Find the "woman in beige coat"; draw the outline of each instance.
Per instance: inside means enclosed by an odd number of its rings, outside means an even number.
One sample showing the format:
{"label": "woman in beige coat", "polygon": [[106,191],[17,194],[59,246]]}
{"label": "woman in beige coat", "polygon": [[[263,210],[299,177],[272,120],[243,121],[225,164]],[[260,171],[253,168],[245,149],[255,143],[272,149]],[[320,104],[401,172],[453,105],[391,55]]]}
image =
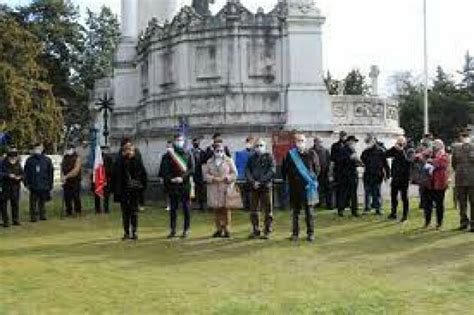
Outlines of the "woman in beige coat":
{"label": "woman in beige coat", "polygon": [[225,155],[225,146],[221,143],[216,143],[213,145],[214,149],[214,156],[207,162],[206,169],[203,171],[205,179],[207,183],[207,199],[209,208],[214,209],[215,215],[215,222],[217,231],[214,233],[213,237],[223,237],[228,238],[230,237],[230,233],[229,229],[231,220],[231,212],[227,205],[227,197],[229,193],[233,188],[237,177],[237,171],[233,160]]}

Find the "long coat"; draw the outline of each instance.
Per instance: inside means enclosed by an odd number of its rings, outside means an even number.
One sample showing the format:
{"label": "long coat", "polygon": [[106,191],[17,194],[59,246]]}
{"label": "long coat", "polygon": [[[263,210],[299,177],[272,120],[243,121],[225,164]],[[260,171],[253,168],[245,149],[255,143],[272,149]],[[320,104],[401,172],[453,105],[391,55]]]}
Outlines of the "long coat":
{"label": "long coat", "polygon": [[455,179],[456,187],[474,187],[474,144],[470,143],[463,144],[458,144],[454,147],[453,151],[452,160],[452,165],[455,172]]}
{"label": "long coat", "polygon": [[[232,159],[226,156],[222,163],[218,163],[215,157],[209,160],[204,168],[204,177],[207,183],[207,202],[209,207],[214,209],[225,208],[226,206],[226,197],[228,192],[231,187],[235,182],[237,178],[237,170],[235,164]],[[214,178],[227,178],[227,182],[214,182]]]}
{"label": "long coat", "polygon": [[125,158],[121,156],[117,158],[113,168],[113,174],[112,185],[114,196],[114,201],[120,203],[127,201],[127,199],[132,198],[137,199],[139,192],[134,192],[134,193],[127,191],[127,189],[130,179],[137,180],[141,182],[143,186],[146,186],[147,176],[146,170],[142,162],[142,160],[135,156],[129,160],[125,159]]}

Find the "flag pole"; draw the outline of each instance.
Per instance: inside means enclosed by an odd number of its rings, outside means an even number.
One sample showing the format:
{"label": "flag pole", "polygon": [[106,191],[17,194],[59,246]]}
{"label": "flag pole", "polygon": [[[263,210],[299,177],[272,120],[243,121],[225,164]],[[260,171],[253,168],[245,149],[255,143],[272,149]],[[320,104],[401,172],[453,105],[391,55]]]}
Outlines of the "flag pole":
{"label": "flag pole", "polygon": [[428,87],[428,49],[427,26],[427,0],[423,0],[423,5],[424,27],[424,134],[428,134],[430,129],[429,124],[429,115],[428,110],[429,110]]}

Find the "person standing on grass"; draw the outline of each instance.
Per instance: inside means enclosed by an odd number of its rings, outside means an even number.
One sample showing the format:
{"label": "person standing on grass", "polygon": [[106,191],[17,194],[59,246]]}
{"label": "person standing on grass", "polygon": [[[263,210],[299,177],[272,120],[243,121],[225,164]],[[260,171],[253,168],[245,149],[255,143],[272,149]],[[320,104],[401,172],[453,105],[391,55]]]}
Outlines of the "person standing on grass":
{"label": "person standing on grass", "polygon": [[246,179],[246,167],[249,160],[251,156],[255,153],[254,148],[254,142],[255,140],[253,136],[249,135],[246,139],[245,144],[245,149],[235,153],[235,161],[238,172],[238,179],[241,183],[240,187],[241,189],[241,193],[243,206],[245,210],[250,211],[251,203],[251,197],[252,187],[250,183]]}
{"label": "person standing on grass", "polygon": [[53,189],[54,175],[54,168],[51,159],[44,154],[44,147],[40,142],[34,146],[33,154],[26,160],[24,171],[24,183],[30,194],[29,200],[30,206],[30,218],[31,222],[37,222],[39,217],[40,220],[47,220],[47,215],[45,205],[46,202],[51,200],[51,190]]}
{"label": "person standing on grass", "polygon": [[177,213],[179,205],[182,205],[184,216],[184,227],[182,235],[182,238],[187,238],[190,233],[191,216],[190,211],[191,175],[192,177],[194,173],[194,160],[192,155],[189,151],[185,150],[185,137],[179,134],[175,136],[172,149],[167,152],[163,158],[161,167],[161,175],[163,179],[170,198],[170,232],[167,238],[172,238],[176,237],[177,221]]}
{"label": "person standing on grass", "polygon": [[13,225],[18,226],[20,225],[20,210],[19,212],[21,182],[23,179],[23,170],[19,156],[16,148],[9,148],[6,159],[0,163],[0,174],[3,174],[3,180],[1,184],[1,189],[4,197],[0,201],[2,203],[1,208],[2,210],[3,224],[4,228],[9,226],[8,203],[10,203]]}
{"label": "person standing on grass", "polygon": [[110,194],[112,193],[111,189],[112,185],[113,169],[113,160],[110,154],[110,148],[107,146],[101,146],[102,157],[105,171],[106,180],[106,184],[104,188],[104,197],[103,199],[95,193],[95,184],[91,181],[91,185],[92,191],[94,195],[94,199],[95,213],[98,214],[104,213],[107,214],[110,212]]}
{"label": "person standing on grass", "polygon": [[359,140],[354,136],[352,135],[347,137],[345,146],[341,150],[339,163],[340,163],[339,188],[339,192],[338,194],[339,198],[337,202],[338,215],[343,218],[345,209],[350,206],[352,215],[354,217],[359,217],[358,210],[358,197],[357,193],[359,178],[358,167],[362,165],[355,148],[356,145]]}
{"label": "person standing on grass", "polygon": [[194,159],[195,171],[193,176],[193,180],[195,185],[195,199],[198,204],[198,210],[204,211],[205,207],[206,199],[206,187],[202,169],[205,157],[205,152],[201,149],[200,144],[200,138],[193,138],[193,147],[191,150]]}
{"label": "person standing on grass", "polygon": [[310,243],[314,241],[314,206],[319,202],[318,193],[318,184],[317,180],[320,170],[318,158],[315,152],[306,148],[307,142],[306,136],[300,132],[294,134],[294,141],[295,147],[290,150],[284,159],[282,165],[282,179],[288,183],[290,199],[290,205],[293,213],[292,232],[291,240],[295,241],[298,240],[300,231],[299,222],[299,216],[302,209],[304,209],[305,213],[307,232],[307,239]]}
{"label": "person standing on grass", "polygon": [[361,160],[364,166],[364,173],[363,177],[365,194],[365,208],[364,213],[369,214],[371,209],[375,209],[377,215],[382,215],[382,207],[381,186],[384,179],[387,180],[390,178],[390,169],[385,154],[385,150],[378,145],[376,138],[372,135],[368,135],[365,141],[367,147],[363,152],[361,156]]}
{"label": "person standing on grass", "polygon": [[340,194],[342,187],[340,183],[342,174],[341,170],[342,168],[342,154],[345,144],[347,137],[347,132],[343,131],[340,131],[339,136],[339,140],[331,146],[330,156],[333,170],[334,177],[333,180],[334,188],[336,196],[336,204],[340,199]]}
{"label": "person standing on grass", "polygon": [[449,164],[449,157],[445,150],[445,146],[442,140],[436,139],[433,143],[433,155],[427,161],[427,170],[431,176],[430,186],[423,192],[426,194],[423,199],[425,201],[423,206],[425,218],[425,228],[430,227],[433,208],[434,205],[436,208],[436,214],[437,222],[436,229],[440,230],[443,224],[445,208],[444,205],[446,191],[449,185],[449,172],[448,168]]}
{"label": "person standing on grass", "polygon": [[[457,145],[453,148],[452,165],[455,172],[455,178],[456,190],[460,211],[460,230],[466,230],[470,228],[470,232],[474,232],[474,144],[470,136],[471,129],[466,129],[461,131],[461,143]],[[468,203],[470,210],[470,216],[468,216]]]}
{"label": "person standing on grass", "polygon": [[117,157],[116,161],[113,168],[113,177],[112,181],[113,185],[114,201],[120,203],[122,214],[122,220],[124,232],[123,240],[131,239],[136,240],[138,239],[137,233],[138,223],[139,202],[140,194],[144,186],[145,188],[147,178],[146,171],[141,159],[137,157],[134,147],[131,143],[126,143],[121,149],[121,156]]}
{"label": "person standing on grass", "polygon": [[227,205],[227,196],[230,190],[235,183],[237,176],[237,170],[233,160],[225,155],[225,146],[220,142],[216,142],[214,145],[214,156],[207,163],[205,170],[204,176],[207,183],[208,205],[211,209],[214,209],[215,217],[216,232],[213,235],[213,237],[219,237],[230,238],[231,209]]}
{"label": "person standing on grass", "polygon": [[67,148],[61,164],[61,176],[63,187],[66,216],[71,216],[73,215],[80,216],[82,212],[81,198],[80,194],[81,190],[81,185],[82,163],[81,159],[75,150],[75,146],[70,144]]}
{"label": "person standing on grass", "polygon": [[245,170],[246,180],[251,187],[250,218],[251,216],[252,231],[251,238],[255,238],[260,237],[261,233],[260,226],[260,212],[264,212],[264,225],[263,238],[268,239],[273,229],[273,197],[272,193],[273,181],[276,171],[275,162],[271,154],[267,152],[266,143],[263,139],[258,139],[254,145],[255,152],[249,159]]}
{"label": "person standing on grass", "polygon": [[410,172],[412,161],[413,163],[414,152],[407,149],[407,142],[405,137],[401,136],[396,141],[395,145],[386,152],[386,157],[389,159],[393,159],[391,170],[391,212],[388,219],[393,220],[397,220],[398,195],[401,195],[403,206],[403,214],[401,219],[401,223],[407,221],[410,209],[409,207],[408,192],[410,180]]}
{"label": "person standing on grass", "polygon": [[321,138],[315,136],[314,141],[314,145],[312,149],[318,155],[321,171],[318,177],[319,187],[319,191],[320,201],[324,201],[324,205],[326,209],[331,210],[333,207],[333,199],[331,185],[329,178],[331,158],[330,155],[330,151],[324,147]]}

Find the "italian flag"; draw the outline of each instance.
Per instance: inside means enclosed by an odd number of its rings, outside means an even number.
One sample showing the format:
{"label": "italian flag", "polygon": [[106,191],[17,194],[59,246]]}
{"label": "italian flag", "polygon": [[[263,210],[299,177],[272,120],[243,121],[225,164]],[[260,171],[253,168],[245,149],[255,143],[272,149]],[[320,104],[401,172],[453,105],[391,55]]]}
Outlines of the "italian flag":
{"label": "italian flag", "polygon": [[95,189],[94,191],[96,195],[100,197],[100,198],[104,198],[104,189],[107,183],[105,172],[105,169],[102,157],[102,153],[99,145],[97,145],[95,151],[94,165],[93,172],[93,181]]}

